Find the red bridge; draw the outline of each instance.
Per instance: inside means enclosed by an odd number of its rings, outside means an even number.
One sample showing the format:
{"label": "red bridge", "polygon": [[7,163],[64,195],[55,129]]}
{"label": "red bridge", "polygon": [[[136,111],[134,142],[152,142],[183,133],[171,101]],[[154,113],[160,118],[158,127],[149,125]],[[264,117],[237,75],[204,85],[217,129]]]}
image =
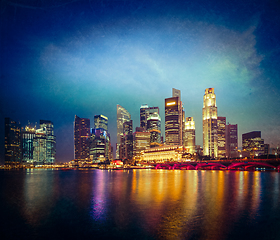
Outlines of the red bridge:
{"label": "red bridge", "polygon": [[223,160],[219,161],[197,162],[191,162],[187,163],[179,162],[157,163],[153,164],[155,167],[155,169],[167,169],[172,170],[176,169],[197,170],[201,169],[218,170],[254,170],[257,168],[262,168],[272,170],[280,170],[280,162],[278,161],[267,161],[266,159],[262,159],[254,161],[253,160],[249,161],[237,159],[238,160]]}

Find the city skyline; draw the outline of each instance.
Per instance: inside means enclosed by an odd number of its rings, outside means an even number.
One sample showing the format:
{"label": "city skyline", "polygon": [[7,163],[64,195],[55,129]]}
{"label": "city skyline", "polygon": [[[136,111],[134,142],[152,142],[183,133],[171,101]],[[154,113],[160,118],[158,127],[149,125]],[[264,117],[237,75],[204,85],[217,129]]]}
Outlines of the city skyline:
{"label": "city skyline", "polygon": [[[8,117],[26,126],[29,120],[33,124],[39,119],[49,119],[54,123],[57,140],[57,161],[70,161],[73,157],[73,119],[75,115],[93,120],[95,115],[104,114],[108,119],[108,130],[111,135],[114,151],[117,138],[116,113],[116,104],[121,105],[130,113],[134,128],[140,126],[139,109],[142,104],[159,107],[162,124],[164,120],[164,99],[170,97],[172,88],[180,89],[182,101],[186,117],[193,117],[196,128],[196,144],[202,146],[202,117],[203,93],[206,88],[214,88],[217,99],[218,116],[224,116],[230,124],[238,124],[238,146],[241,146],[242,133],[261,130],[263,139],[274,148],[280,144],[279,137],[280,128],[279,121],[280,114],[276,107],[279,103],[280,88],[279,81],[280,71],[278,67],[280,38],[279,25],[279,5],[272,1],[238,1],[234,3],[221,1],[201,1],[197,3],[181,1],[162,1],[161,5],[156,1],[132,1],[128,0],[123,2],[108,1],[104,3],[91,1],[59,1],[63,6],[42,0],[39,7],[35,0],[26,5],[23,1],[15,0],[13,5],[6,1],[1,6],[1,94],[0,144],[4,146],[4,118]],[[0,152],[0,161],[4,163],[4,148]]]}

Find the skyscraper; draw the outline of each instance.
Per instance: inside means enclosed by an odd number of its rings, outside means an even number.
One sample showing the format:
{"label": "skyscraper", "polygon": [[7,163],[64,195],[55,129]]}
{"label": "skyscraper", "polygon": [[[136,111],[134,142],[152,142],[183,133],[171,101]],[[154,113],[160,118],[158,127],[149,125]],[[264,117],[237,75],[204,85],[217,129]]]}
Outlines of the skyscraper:
{"label": "skyscraper", "polygon": [[180,90],[172,88],[172,95],[174,95],[170,98],[165,99],[165,141],[167,145],[183,145],[183,109],[181,99],[181,95]]}
{"label": "skyscraper", "polygon": [[217,126],[217,113],[216,100],[216,96],[214,93],[214,88],[207,88],[205,91],[203,105],[202,117],[203,123],[203,155],[212,157],[213,158],[217,158],[218,154],[218,147]]}
{"label": "skyscraper", "polygon": [[143,127],[146,131],[147,129],[147,121],[150,115],[155,113],[159,114],[159,108],[157,107],[150,107],[146,104],[142,105],[141,104],[140,111],[140,127]]}
{"label": "skyscraper", "polygon": [[141,157],[141,151],[146,149],[149,148],[150,144],[150,133],[144,130],[144,128],[139,127],[141,128],[136,127],[136,131],[133,134],[133,155],[136,161],[139,161]]}
{"label": "skyscraper", "polygon": [[85,159],[89,158],[89,146],[90,128],[90,120],[85,118],[81,118],[76,115],[75,114],[74,129],[74,143],[75,159]]}
{"label": "skyscraper", "polygon": [[56,156],[56,136],[54,136],[54,126],[52,122],[48,120],[40,120],[40,129],[42,129],[46,136],[46,156],[45,163],[46,163],[50,164],[55,162]]}
{"label": "skyscraper", "polygon": [[150,146],[153,147],[159,146],[161,143],[161,119],[158,113],[157,112],[153,112],[155,113],[150,114],[147,120],[147,131],[151,132],[150,133]]}
{"label": "skyscraper", "polygon": [[188,151],[188,152],[192,154],[195,153],[195,123],[193,119],[193,117],[187,117],[185,122],[184,137],[184,146]]}
{"label": "skyscraper", "polygon": [[121,138],[123,135],[123,126],[124,122],[129,121],[131,119],[131,115],[130,114],[126,109],[119,105],[117,105],[117,138],[116,155],[117,160],[119,157],[119,147],[121,143]]}
{"label": "skyscraper", "polygon": [[108,118],[106,116],[102,115],[95,115],[94,118],[94,129],[101,129],[107,132],[108,130]]}
{"label": "skyscraper", "polygon": [[20,163],[22,158],[21,145],[21,129],[20,124],[14,121],[9,118],[5,118],[5,164],[16,164]]}
{"label": "skyscraper", "polygon": [[128,160],[132,160],[133,156],[133,121],[132,120],[124,122],[123,127],[123,136],[122,136],[124,139],[124,154],[123,158]]}
{"label": "skyscraper", "polygon": [[22,162],[27,163],[33,163],[33,157],[34,145],[34,141],[35,137],[36,129],[35,127],[27,126],[23,129],[22,130]]}
{"label": "skyscraper", "polygon": [[218,157],[221,158],[226,158],[226,117],[218,117],[217,120],[217,126],[218,144]]}
{"label": "skyscraper", "polygon": [[226,154],[227,158],[235,158],[239,157],[238,154],[238,129],[237,124],[231,125],[233,124],[227,124],[226,127]]}

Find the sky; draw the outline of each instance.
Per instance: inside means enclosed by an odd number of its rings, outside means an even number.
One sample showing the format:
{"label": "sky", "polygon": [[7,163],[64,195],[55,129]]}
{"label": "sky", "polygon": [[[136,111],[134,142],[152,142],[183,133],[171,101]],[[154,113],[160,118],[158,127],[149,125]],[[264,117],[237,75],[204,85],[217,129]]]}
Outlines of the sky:
{"label": "sky", "polygon": [[186,117],[193,117],[196,125],[196,145],[202,145],[202,118],[203,96],[206,88],[214,88],[217,102],[218,116],[224,116],[230,124],[238,124],[239,147],[242,146],[242,134],[251,131],[261,131],[263,140],[272,147],[280,146],[280,98],[280,67],[280,1],[233,1],[201,0],[195,1],[163,0],[38,0],[0,0],[0,127],[0,163],[4,161],[4,118],[9,117],[22,125],[39,123],[40,119],[53,121],[57,141],[57,161],[62,162],[71,161],[74,157],[73,124],[75,115],[84,118],[90,118],[92,128],[94,115],[103,114],[109,118],[109,130],[114,151],[116,142],[116,105],[119,104],[130,112],[133,122],[133,128],[139,126],[140,108],[142,104],[159,107],[162,120],[162,130],[164,133],[164,99],[172,96],[172,87],[180,90]]}

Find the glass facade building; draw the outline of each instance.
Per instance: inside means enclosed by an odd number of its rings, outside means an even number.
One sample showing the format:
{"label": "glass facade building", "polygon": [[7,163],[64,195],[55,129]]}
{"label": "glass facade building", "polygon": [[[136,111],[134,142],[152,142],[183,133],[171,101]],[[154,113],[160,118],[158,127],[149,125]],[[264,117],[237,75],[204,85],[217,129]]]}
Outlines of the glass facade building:
{"label": "glass facade building", "polygon": [[202,118],[203,122],[203,155],[212,157],[213,158],[217,158],[218,156],[218,145],[217,124],[217,111],[216,100],[216,96],[214,92],[214,88],[207,88],[204,95],[203,102]]}
{"label": "glass facade building", "polygon": [[33,128],[30,126],[26,126],[22,131],[22,162],[27,163],[33,163],[33,157],[34,145],[34,141],[36,133],[36,129],[35,127]]}
{"label": "glass facade building", "polygon": [[165,99],[165,141],[166,145],[179,145],[180,143],[180,134],[179,111],[179,97],[173,97]]}
{"label": "glass facade building", "polygon": [[90,120],[86,118],[81,118],[76,115],[75,114],[74,129],[74,153],[75,159],[81,160],[84,159],[89,159],[89,149],[90,129]]}
{"label": "glass facade building", "polygon": [[226,158],[226,117],[218,117],[217,120],[217,126],[218,144],[218,158]]}
{"label": "glass facade building", "polygon": [[226,143],[227,147],[226,148],[226,152],[227,158],[235,158],[239,157],[238,154],[238,128],[237,124],[227,124],[226,127]]}
{"label": "glass facade building", "polygon": [[116,158],[119,159],[120,157],[120,149],[121,139],[123,135],[123,126],[124,122],[129,121],[131,120],[131,116],[129,112],[126,109],[119,105],[117,105],[117,139],[116,154]]}
{"label": "glass facade building", "polygon": [[195,120],[194,122],[193,117],[187,117],[185,121],[184,138],[184,146],[189,153],[194,154],[195,152]]}
{"label": "glass facade building", "polygon": [[161,143],[161,119],[158,113],[157,112],[153,112],[155,113],[150,114],[147,120],[147,131],[151,132],[150,133],[150,146],[153,147],[159,146]]}
{"label": "glass facade building", "polygon": [[20,163],[22,159],[21,140],[21,128],[20,124],[16,122],[9,118],[5,118],[5,164],[15,164]]}

